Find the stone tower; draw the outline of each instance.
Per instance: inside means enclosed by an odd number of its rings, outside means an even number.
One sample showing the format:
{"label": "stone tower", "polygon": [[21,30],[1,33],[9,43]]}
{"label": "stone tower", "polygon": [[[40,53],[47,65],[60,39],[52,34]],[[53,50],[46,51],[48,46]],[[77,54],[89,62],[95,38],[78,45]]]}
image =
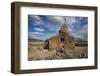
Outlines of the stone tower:
{"label": "stone tower", "polygon": [[66,48],[65,44],[66,46],[66,42],[68,39],[68,28],[65,23],[61,26],[61,27],[59,31],[59,45],[60,49],[65,49]]}
{"label": "stone tower", "polygon": [[74,39],[69,36],[69,33],[67,25],[64,23],[61,27],[59,31],[59,49],[69,49],[74,47]]}
{"label": "stone tower", "polygon": [[63,24],[60,29],[59,32],[60,41],[62,42],[66,42],[65,41],[67,38],[69,34],[68,29],[68,27],[64,24]]}
{"label": "stone tower", "polygon": [[60,42],[63,42],[64,43],[68,37],[69,34],[67,25],[65,24],[66,20],[66,18],[64,18],[64,23],[61,27],[59,31]]}

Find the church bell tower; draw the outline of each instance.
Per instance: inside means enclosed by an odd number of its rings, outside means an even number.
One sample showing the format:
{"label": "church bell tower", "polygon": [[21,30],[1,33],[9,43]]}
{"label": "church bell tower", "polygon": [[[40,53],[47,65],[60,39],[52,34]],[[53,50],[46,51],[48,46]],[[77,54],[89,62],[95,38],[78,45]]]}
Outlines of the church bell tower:
{"label": "church bell tower", "polygon": [[65,42],[66,38],[67,40],[68,35],[69,31],[68,33],[68,28],[66,24],[65,25],[65,21],[64,23],[61,27],[59,31],[60,42]]}

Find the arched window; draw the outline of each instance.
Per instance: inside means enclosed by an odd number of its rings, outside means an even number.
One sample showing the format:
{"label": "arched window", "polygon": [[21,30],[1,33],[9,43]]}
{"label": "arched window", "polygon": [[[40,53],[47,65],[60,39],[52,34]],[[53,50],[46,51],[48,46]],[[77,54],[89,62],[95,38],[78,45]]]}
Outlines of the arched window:
{"label": "arched window", "polygon": [[60,38],[60,42],[64,42],[66,40],[64,38]]}

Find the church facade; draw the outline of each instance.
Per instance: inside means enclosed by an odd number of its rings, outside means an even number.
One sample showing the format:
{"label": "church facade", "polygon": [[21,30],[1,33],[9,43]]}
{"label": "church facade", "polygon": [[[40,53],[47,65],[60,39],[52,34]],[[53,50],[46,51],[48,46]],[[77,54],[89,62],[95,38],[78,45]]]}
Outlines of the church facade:
{"label": "church facade", "polygon": [[53,49],[58,49],[56,50],[65,49],[74,49],[75,47],[75,42],[74,38],[69,35],[69,33],[68,28],[66,24],[63,24],[60,29],[59,32],[60,33],[56,36],[54,36],[50,38],[45,41],[45,48],[50,49],[48,50]]}

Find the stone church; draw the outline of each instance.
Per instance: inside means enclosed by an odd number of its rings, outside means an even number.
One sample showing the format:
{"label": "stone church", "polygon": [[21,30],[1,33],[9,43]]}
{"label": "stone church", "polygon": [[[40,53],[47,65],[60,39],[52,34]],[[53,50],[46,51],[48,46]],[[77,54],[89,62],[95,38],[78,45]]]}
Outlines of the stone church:
{"label": "stone church", "polygon": [[60,27],[59,34],[56,36],[54,36],[50,38],[45,41],[45,48],[50,50],[53,49],[59,50],[64,49],[74,49],[75,47],[75,42],[74,38],[69,35],[69,33],[67,25],[65,23]]}

